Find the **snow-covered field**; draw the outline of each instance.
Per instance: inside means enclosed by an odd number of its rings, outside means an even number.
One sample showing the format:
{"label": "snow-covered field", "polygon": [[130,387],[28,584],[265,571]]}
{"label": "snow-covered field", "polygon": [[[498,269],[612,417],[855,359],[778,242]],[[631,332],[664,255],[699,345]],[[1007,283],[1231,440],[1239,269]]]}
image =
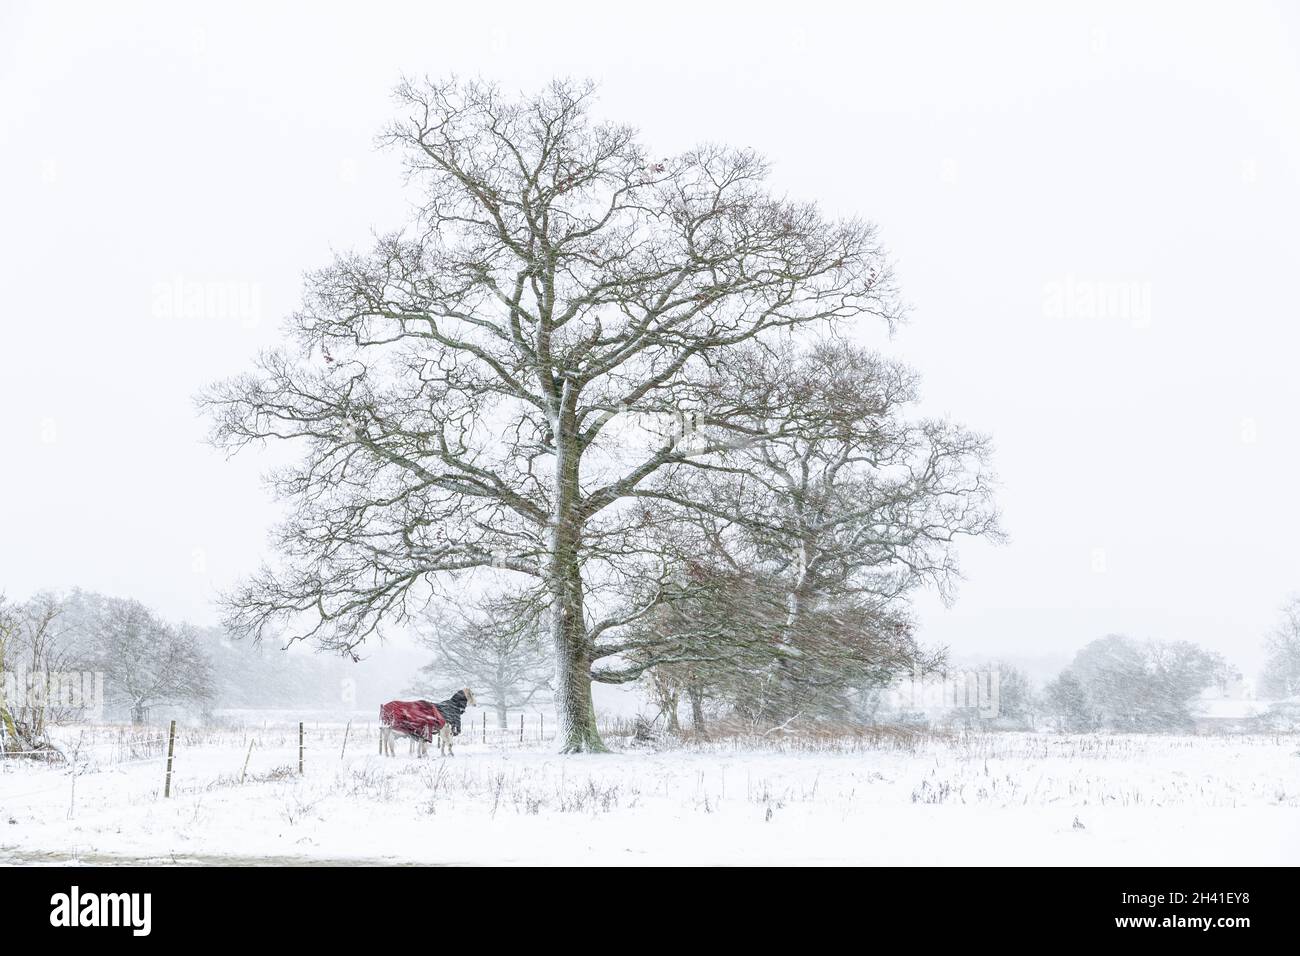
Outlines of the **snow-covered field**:
{"label": "snow-covered field", "polygon": [[1300,857],[1300,739],[1295,736],[1158,737],[1007,734],[757,743],[731,740],[671,749],[561,758],[535,740],[521,744],[514,734],[486,744],[462,737],[454,758],[380,757],[374,727],[353,726],[343,755],[343,726],[308,725],[305,774],[298,777],[296,726],[180,731],[171,799],[162,798],[164,761],[160,733],[113,728],[64,729],[63,738],[75,751],[72,767],[0,759],[0,862],[301,862],[647,864],[1292,864]]}

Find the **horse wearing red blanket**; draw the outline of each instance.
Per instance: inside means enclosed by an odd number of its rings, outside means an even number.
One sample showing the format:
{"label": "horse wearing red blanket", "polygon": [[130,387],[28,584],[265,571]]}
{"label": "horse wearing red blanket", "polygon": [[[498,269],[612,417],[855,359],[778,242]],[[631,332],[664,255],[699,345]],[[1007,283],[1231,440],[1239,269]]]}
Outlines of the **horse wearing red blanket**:
{"label": "horse wearing red blanket", "polygon": [[391,701],[382,705],[380,709],[381,739],[381,755],[395,756],[394,738],[400,735],[408,738],[418,745],[420,757],[427,755],[429,745],[435,734],[439,737],[440,753],[452,753],[452,735],[459,730],[460,717],[466,708],[475,703],[472,691],[465,687],[446,701],[436,704],[425,700],[407,701]]}
{"label": "horse wearing red blanket", "polygon": [[394,736],[401,735],[418,742],[421,757],[427,753],[428,744],[447,722],[434,703],[417,699],[417,701],[391,701],[382,705],[380,709],[381,737],[381,755],[395,755]]}

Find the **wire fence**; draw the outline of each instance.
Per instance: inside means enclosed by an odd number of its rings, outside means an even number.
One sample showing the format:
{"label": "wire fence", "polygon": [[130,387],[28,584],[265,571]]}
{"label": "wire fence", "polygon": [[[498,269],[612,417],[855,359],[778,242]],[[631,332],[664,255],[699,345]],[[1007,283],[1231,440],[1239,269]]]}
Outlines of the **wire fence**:
{"label": "wire fence", "polygon": [[[5,750],[0,740],[0,775],[7,776],[24,765],[60,766],[67,778],[52,786],[12,793],[0,786],[0,800],[11,800],[75,789],[76,779],[89,771],[101,771],[146,764],[158,764],[157,793],[164,798],[170,797],[183,777],[184,789],[247,781],[254,754],[261,755],[261,768],[253,771],[255,781],[304,775],[313,766],[341,767],[351,758],[374,755],[379,738],[378,720],[353,721],[263,721],[261,725],[214,725],[180,726],[173,720],[166,730],[134,725],[91,724],[65,730],[61,746],[41,749]],[[470,750],[506,751],[549,748],[556,742],[556,722],[541,713],[507,715],[505,722],[485,711],[475,719],[463,720],[453,745]],[[201,779],[186,767],[188,756],[207,749],[238,749],[239,757],[223,773],[210,758],[203,763],[209,772]],[[629,721],[607,720],[600,723],[601,734],[608,736],[631,732]],[[277,762],[267,770],[268,758]]]}
{"label": "wire fence", "polygon": [[59,751],[48,748],[40,750],[6,750],[0,749],[0,759],[12,757],[31,755],[38,755],[55,756],[59,754]]}

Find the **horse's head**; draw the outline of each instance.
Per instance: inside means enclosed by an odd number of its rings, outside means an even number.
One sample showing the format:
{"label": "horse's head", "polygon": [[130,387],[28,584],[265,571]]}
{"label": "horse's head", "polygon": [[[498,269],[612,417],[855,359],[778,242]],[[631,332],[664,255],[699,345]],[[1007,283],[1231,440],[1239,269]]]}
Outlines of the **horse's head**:
{"label": "horse's head", "polygon": [[465,697],[467,706],[476,706],[476,701],[472,690],[468,688],[463,688],[461,692]]}

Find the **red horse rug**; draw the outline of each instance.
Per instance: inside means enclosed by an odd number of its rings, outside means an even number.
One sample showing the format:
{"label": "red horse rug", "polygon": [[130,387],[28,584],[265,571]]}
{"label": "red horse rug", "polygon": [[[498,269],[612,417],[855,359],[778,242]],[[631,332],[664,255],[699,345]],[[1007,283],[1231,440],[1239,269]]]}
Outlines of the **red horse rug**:
{"label": "red horse rug", "polygon": [[399,733],[430,742],[447,721],[436,705],[429,701],[417,700],[415,701],[391,701],[382,705],[380,709],[380,726],[390,727]]}

